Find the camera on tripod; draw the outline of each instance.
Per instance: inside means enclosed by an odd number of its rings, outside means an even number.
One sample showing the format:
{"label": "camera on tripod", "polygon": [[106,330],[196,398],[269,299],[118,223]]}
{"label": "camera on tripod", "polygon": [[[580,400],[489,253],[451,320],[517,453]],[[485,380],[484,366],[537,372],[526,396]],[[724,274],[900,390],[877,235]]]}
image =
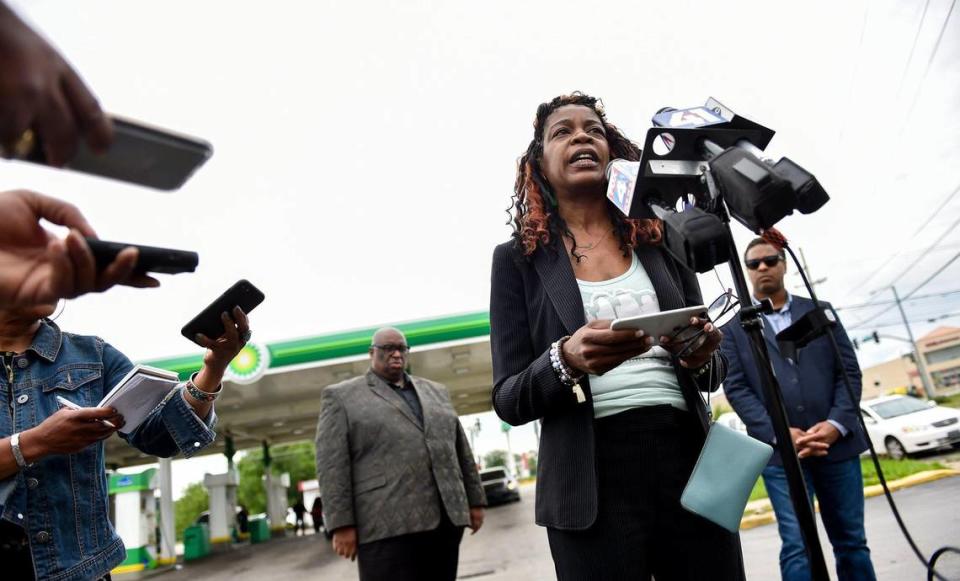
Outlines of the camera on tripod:
{"label": "camera on tripod", "polygon": [[612,161],[610,172],[616,171],[618,164],[637,164],[629,171],[637,177],[628,208],[618,204],[630,218],[659,218],[664,223],[664,246],[679,262],[695,272],[706,272],[716,265],[730,260],[726,223],[732,217],[757,234],[796,211],[808,215],[823,206],[830,198],[814,175],[785,156],[776,162],[762,158],[763,150],[773,137],[775,131],[737,115],[711,97],[704,106],[680,110],[669,108],[660,109],[653,119],[655,127],[648,130],[640,162]]}

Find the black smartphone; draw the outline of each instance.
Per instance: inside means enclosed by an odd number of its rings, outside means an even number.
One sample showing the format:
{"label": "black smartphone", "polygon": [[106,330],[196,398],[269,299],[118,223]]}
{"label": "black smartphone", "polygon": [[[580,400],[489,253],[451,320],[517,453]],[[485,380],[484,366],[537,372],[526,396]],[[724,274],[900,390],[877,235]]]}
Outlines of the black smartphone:
{"label": "black smartphone", "polygon": [[226,312],[232,316],[233,307],[239,306],[247,315],[264,300],[265,295],[247,280],[242,279],[232,286],[181,329],[181,334],[190,341],[195,342],[196,335],[201,333],[210,338],[215,339],[223,335],[223,324],[221,318],[221,313]]}
{"label": "black smartphone", "polygon": [[171,274],[195,272],[199,259],[197,252],[105,241],[87,237],[85,240],[95,259],[98,270],[103,270],[114,261],[119,252],[128,247],[135,247],[140,251],[135,271],[142,273],[151,272],[156,273]]}
{"label": "black smartphone", "polygon": [[[96,154],[83,142],[79,143],[76,155],[65,165],[66,169],[132,183],[166,191],[179,189],[189,178],[212,154],[212,146],[204,140],[111,115],[114,128],[114,139],[108,150],[101,154]],[[20,159],[37,163],[47,164],[42,143],[36,143],[29,153]]]}

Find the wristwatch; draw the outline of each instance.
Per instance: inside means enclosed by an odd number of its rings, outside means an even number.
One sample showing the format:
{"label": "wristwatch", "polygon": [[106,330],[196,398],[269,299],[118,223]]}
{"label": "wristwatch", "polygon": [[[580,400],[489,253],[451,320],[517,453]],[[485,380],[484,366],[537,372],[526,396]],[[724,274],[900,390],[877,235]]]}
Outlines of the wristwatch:
{"label": "wristwatch", "polygon": [[19,444],[20,432],[13,434],[10,439],[11,448],[16,462],[20,470],[32,467],[34,463],[27,463],[20,448]]}

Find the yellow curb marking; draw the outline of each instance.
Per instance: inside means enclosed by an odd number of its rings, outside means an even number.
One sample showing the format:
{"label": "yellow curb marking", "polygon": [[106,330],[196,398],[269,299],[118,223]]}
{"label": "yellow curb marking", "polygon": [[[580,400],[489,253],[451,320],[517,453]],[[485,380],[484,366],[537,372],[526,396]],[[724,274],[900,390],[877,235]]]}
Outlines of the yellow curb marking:
{"label": "yellow curb marking", "polygon": [[[888,481],[887,485],[891,492],[914,486],[931,482],[944,478],[960,475],[960,470],[944,469],[919,472],[894,481]],[[745,530],[773,523],[775,518],[768,498],[748,503],[746,511],[755,513],[743,517],[741,521],[740,530]],[[864,487],[864,498],[874,497],[883,494],[883,487],[879,484]],[[815,510],[819,511],[819,504],[815,503]]]}

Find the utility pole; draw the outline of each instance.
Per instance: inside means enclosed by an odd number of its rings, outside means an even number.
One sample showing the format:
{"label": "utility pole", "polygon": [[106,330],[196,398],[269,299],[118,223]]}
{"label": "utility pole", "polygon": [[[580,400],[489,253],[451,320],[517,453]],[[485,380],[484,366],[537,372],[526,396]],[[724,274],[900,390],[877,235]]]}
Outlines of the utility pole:
{"label": "utility pole", "polygon": [[891,285],[890,287],[892,291],[899,311],[906,329],[909,341],[912,347],[914,356],[918,369],[920,375],[926,398],[931,401],[936,395],[935,388],[927,373],[926,366],[922,355],[915,341],[911,328],[895,286]]}
{"label": "utility pole", "polygon": [[[813,276],[804,255],[802,248],[797,248],[800,256],[800,262],[810,284],[815,289],[820,284],[826,282],[827,278],[815,279]],[[803,284],[795,285],[795,288],[805,288]],[[795,273],[793,274],[799,275],[799,273]]]}
{"label": "utility pole", "polygon": [[471,448],[476,458],[476,462],[477,466],[482,465],[482,460],[476,446],[476,439],[481,430],[481,423],[479,418],[475,418],[474,424],[467,429],[470,435],[471,444]]}

